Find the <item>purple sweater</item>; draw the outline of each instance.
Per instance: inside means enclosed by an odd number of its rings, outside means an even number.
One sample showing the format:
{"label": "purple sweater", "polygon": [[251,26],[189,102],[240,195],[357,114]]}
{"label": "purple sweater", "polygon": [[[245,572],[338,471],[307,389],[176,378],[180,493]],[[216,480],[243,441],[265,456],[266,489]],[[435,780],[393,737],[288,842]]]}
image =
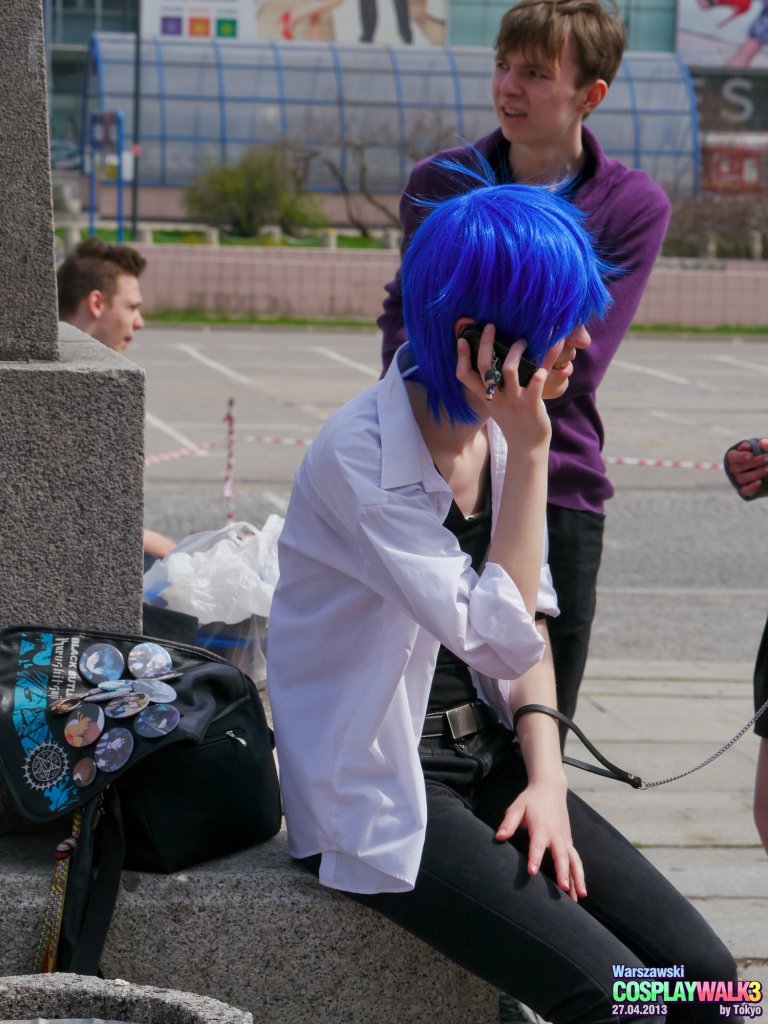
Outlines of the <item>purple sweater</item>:
{"label": "purple sweater", "polygon": [[[609,288],[614,303],[602,321],[594,319],[587,325],[593,344],[577,353],[568,389],[562,397],[547,402],[553,430],[549,462],[549,502],[558,506],[603,513],[604,501],[613,495],[601,453],[605,433],[596,406],[596,391],[635,314],[666,231],[670,215],[670,204],[666,194],[644,171],[628,168],[616,160],[606,157],[592,132],[582,127],[584,147],[592,158],[594,171],[578,188],[572,203],[587,214],[586,226],[595,240],[598,251],[624,272]],[[402,254],[425,212],[408,197],[446,198],[458,189],[434,163],[439,157],[470,164],[474,148],[492,162],[500,147],[507,146],[499,129],[470,147],[453,148],[432,156],[415,165],[401,198],[400,217],[403,230]],[[403,318],[400,270],[386,288],[388,294],[378,324],[383,332],[382,359],[386,370],[396,349],[406,340]]]}

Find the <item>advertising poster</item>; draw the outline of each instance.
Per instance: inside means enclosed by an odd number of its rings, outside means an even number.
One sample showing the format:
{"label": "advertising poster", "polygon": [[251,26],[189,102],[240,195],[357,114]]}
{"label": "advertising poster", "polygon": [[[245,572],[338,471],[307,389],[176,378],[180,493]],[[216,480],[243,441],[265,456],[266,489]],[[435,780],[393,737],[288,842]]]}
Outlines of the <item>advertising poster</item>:
{"label": "advertising poster", "polygon": [[255,0],[142,0],[141,17],[141,31],[144,38],[158,37],[174,40],[190,39],[195,40],[209,39],[221,42],[234,41],[249,41],[257,38],[255,11]]}
{"label": "advertising poster", "polygon": [[447,0],[142,0],[142,36],[154,38],[230,41],[270,40],[397,44],[423,46],[444,44],[446,36],[445,25]]}
{"label": "advertising poster", "polygon": [[768,0],[678,0],[676,49],[682,59],[692,67],[755,68],[768,68]]}
{"label": "advertising poster", "polygon": [[297,41],[333,41],[341,43],[374,43],[424,46],[429,45],[443,45],[445,37],[445,9],[447,0],[263,0],[258,5],[257,20],[261,37]]}

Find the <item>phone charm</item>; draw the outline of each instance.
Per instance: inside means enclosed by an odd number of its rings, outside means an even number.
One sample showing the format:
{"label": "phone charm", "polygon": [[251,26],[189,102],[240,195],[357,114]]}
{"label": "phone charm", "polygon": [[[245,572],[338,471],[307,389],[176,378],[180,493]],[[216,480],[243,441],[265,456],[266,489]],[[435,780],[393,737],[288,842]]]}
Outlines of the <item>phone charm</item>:
{"label": "phone charm", "polygon": [[484,382],[486,382],[486,401],[492,401],[496,387],[500,384],[503,379],[501,372],[498,369],[498,361],[496,355],[494,354],[491,367],[484,375]]}

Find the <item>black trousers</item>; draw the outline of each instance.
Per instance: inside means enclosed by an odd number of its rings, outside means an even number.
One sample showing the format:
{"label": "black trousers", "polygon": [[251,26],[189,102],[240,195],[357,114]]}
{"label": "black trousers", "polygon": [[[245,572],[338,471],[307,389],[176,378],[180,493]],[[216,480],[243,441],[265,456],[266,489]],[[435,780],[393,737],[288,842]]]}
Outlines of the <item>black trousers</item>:
{"label": "black trousers", "polygon": [[[593,512],[574,510],[550,504],[546,507],[549,538],[549,563],[560,609],[560,617],[547,619],[554,666],[559,710],[573,719],[576,709],[577,699],[587,660],[591,629],[596,607],[596,587],[603,546],[604,516]],[[561,745],[565,742],[566,726],[560,725]]]}
{"label": "black trousers", "polygon": [[[585,864],[588,898],[575,904],[557,888],[546,859],[538,876],[529,877],[526,868],[527,834],[522,830],[510,842],[498,843],[493,836],[507,806],[527,783],[520,750],[503,727],[492,727],[457,745],[443,740],[424,740],[420,749],[426,782],[428,813],[425,847],[414,890],[407,893],[350,896],[385,915],[453,960],[500,989],[515,995],[552,1024],[595,1024],[612,1020],[613,964],[631,967],[684,964],[687,980],[736,979],[735,965],[727,950],[694,908],[609,824],[573,794],[568,799],[575,844]],[[715,1021],[719,1014],[717,1005],[669,1003],[669,1022]],[[319,857],[307,861],[317,871]]]}

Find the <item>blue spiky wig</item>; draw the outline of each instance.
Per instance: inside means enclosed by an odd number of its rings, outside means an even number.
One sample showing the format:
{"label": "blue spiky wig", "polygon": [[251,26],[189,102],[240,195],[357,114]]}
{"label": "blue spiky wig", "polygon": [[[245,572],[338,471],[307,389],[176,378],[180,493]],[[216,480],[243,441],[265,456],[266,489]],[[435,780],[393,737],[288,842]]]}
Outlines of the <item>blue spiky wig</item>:
{"label": "blue spiky wig", "polygon": [[465,399],[463,387],[456,377],[456,345],[454,327],[457,318],[467,316],[479,322],[492,322],[509,345],[523,337],[538,364],[551,346],[594,315],[602,316],[611,301],[604,280],[611,268],[596,255],[590,236],[582,225],[583,215],[564,199],[543,187],[515,184],[489,185],[483,166],[479,172],[444,163],[442,168],[465,182],[470,191],[439,203],[421,202],[432,210],[413,235],[403,262],[402,281],[404,317],[408,340],[417,369],[411,379],[424,385],[430,410],[438,420],[442,412],[452,421],[474,422],[476,418]]}

